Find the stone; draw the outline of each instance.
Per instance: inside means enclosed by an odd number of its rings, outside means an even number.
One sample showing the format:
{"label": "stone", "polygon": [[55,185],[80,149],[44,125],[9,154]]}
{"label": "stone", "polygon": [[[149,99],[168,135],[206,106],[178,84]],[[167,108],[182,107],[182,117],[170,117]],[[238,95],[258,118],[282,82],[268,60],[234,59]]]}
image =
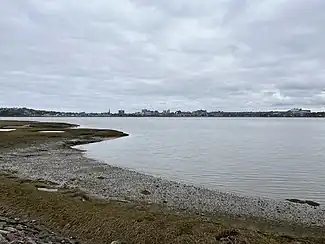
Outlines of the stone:
{"label": "stone", "polygon": [[25,229],[23,225],[19,224],[16,226],[17,231],[18,230],[24,230]]}
{"label": "stone", "polygon": [[150,195],[152,193],[147,190],[142,190],[140,193],[144,195]]}
{"label": "stone", "polygon": [[111,244],[126,244],[126,242],[120,241],[115,241],[111,242]]}
{"label": "stone", "polygon": [[287,199],[285,200],[293,203],[306,204],[310,206],[316,207],[320,206],[320,204],[316,202],[308,200],[292,199]]}
{"label": "stone", "polygon": [[12,234],[14,233],[10,233],[6,235],[7,240],[9,240],[11,242],[16,240],[17,239],[16,235]]}
{"label": "stone", "polygon": [[7,235],[9,232],[10,231],[2,230],[0,228],[0,235]]}
{"label": "stone", "polygon": [[26,240],[26,244],[37,244],[36,241],[35,241],[31,238],[27,238]]}
{"label": "stone", "polygon": [[5,237],[1,234],[0,235],[0,244],[9,244],[9,243]]}
{"label": "stone", "polygon": [[4,229],[10,232],[17,232],[17,229],[14,228],[9,226],[10,227],[7,227]]}

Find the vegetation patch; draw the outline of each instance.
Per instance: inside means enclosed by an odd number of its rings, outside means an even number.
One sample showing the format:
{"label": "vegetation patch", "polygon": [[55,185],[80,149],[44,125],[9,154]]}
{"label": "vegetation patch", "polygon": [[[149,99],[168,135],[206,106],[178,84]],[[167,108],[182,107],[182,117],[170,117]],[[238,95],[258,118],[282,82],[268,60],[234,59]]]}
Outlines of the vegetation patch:
{"label": "vegetation patch", "polygon": [[19,217],[28,217],[45,224],[50,228],[67,236],[73,236],[85,243],[96,243],[100,244],[109,243],[115,240],[122,240],[126,243],[133,244],[150,243],[154,244],[175,243],[225,243],[231,239],[235,243],[268,244],[288,244],[293,243],[310,244],[314,243],[325,244],[325,239],[313,237],[297,238],[278,235],[270,233],[262,233],[250,228],[233,228],[221,220],[217,221],[203,217],[178,215],[155,205],[139,204],[115,201],[105,201],[90,197],[82,191],[65,189],[53,192],[38,191],[36,186],[42,184],[45,188],[47,183],[35,181],[26,181],[22,184],[20,179],[0,176],[0,214],[13,214]]}
{"label": "vegetation patch", "polygon": [[[0,133],[0,150],[10,150],[14,148],[24,147],[34,145],[39,145],[46,142],[51,141],[65,141],[67,146],[71,146],[101,141],[106,139],[127,136],[128,134],[119,131],[113,130],[85,129],[77,129],[78,125],[65,123],[59,123],[28,121],[20,121],[0,120],[0,129],[16,129],[13,131]],[[63,133],[38,133],[41,131],[56,131],[58,132],[63,131]]]}

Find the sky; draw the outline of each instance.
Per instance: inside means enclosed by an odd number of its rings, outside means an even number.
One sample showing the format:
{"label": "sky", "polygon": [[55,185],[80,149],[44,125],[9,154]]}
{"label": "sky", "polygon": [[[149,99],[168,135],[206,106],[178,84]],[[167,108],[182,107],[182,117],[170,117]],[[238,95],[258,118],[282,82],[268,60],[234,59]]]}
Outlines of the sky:
{"label": "sky", "polygon": [[298,107],[320,111],[325,111],[325,0],[143,0],[120,0],[116,1],[96,0],[10,0],[0,2],[0,107],[26,107],[66,111],[115,111],[122,108],[129,112],[144,109],[194,110],[199,109],[233,111],[283,110]]}

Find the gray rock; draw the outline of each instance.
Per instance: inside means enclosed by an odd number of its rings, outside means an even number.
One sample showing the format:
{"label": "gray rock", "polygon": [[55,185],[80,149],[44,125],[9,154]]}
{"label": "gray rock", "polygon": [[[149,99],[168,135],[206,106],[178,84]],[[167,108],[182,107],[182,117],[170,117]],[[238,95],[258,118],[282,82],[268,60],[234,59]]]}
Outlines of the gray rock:
{"label": "gray rock", "polygon": [[8,242],[7,240],[1,233],[0,236],[0,244],[9,244],[9,240]]}
{"label": "gray rock", "polygon": [[11,241],[10,244],[24,244],[24,241],[18,240],[13,240],[15,241]]}
{"label": "gray rock", "polygon": [[12,233],[10,233],[6,235],[7,240],[12,241],[10,242],[17,240],[17,236]]}
{"label": "gray rock", "polygon": [[121,241],[115,241],[111,242],[111,244],[127,244],[125,242]]}
{"label": "gray rock", "polygon": [[0,230],[0,244],[21,244],[19,243],[28,244],[40,244],[61,243],[70,244],[77,243],[76,240],[72,240],[69,238],[63,238],[57,235],[53,232],[51,232],[45,228],[39,227],[35,227],[31,221],[20,221],[18,222],[13,219],[7,218],[3,224],[4,228]]}
{"label": "gray rock", "polygon": [[10,232],[8,231],[7,231],[0,229],[0,234],[2,235],[6,235]]}
{"label": "gray rock", "polygon": [[35,241],[31,238],[27,238],[26,240],[26,244],[37,244],[36,241]]}
{"label": "gray rock", "polygon": [[7,227],[4,229],[10,232],[17,232],[17,229],[14,228],[10,226],[8,227]]}

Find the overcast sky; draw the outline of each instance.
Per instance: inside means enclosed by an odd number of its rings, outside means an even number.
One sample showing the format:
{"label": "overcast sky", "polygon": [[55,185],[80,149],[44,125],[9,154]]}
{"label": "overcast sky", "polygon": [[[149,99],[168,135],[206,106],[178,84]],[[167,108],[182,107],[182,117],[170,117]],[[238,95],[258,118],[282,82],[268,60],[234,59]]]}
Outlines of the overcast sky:
{"label": "overcast sky", "polygon": [[9,106],[23,106],[42,109],[85,111],[102,111],[122,109],[133,111],[145,108],[153,109],[192,110],[203,108],[210,110],[253,110],[286,109],[297,107],[309,108],[315,110],[325,110],[325,0],[135,0],[121,0],[115,1],[99,0],[3,0],[0,3],[0,107]]}

